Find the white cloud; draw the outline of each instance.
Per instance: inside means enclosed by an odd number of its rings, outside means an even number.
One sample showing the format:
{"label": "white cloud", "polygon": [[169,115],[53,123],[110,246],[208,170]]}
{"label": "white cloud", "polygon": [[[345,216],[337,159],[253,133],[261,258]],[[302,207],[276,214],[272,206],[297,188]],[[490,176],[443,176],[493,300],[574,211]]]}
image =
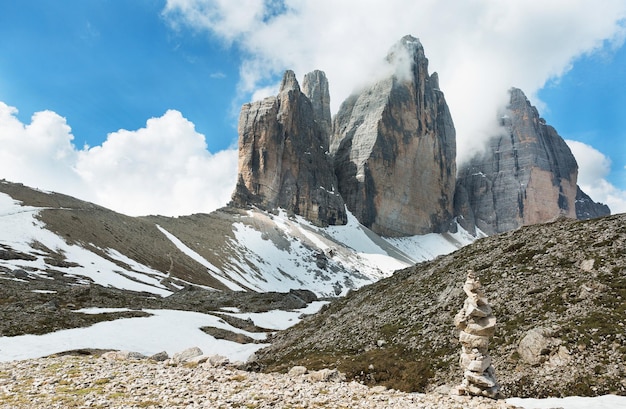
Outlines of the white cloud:
{"label": "white cloud", "polygon": [[622,213],[626,212],[626,191],[621,190],[606,180],[611,168],[611,160],[602,153],[590,146],[581,142],[570,140],[565,140],[575,157],[579,167],[578,178],[578,184],[585,193],[586,193],[595,201],[607,204],[613,213]]}
{"label": "white cloud", "polygon": [[237,161],[237,150],[231,149],[212,154],[208,152],[204,136],[196,132],[194,126],[177,111],[167,111],[162,117],[149,119],[145,127],[135,131],[122,130],[109,134],[106,141],[100,146],[79,150],[72,144],[73,136],[66,120],[53,112],[47,111],[35,113],[29,125],[22,124],[16,117],[17,110],[0,102],[0,143],[3,148],[0,152],[0,177],[38,188],[60,192],[93,202],[129,215],[159,214],[172,216],[211,211],[226,204],[235,186]]}
{"label": "white cloud", "polygon": [[74,168],[77,158],[77,152],[72,143],[73,137],[65,119],[50,111],[37,112],[32,116],[30,125],[22,124],[16,117],[18,110],[0,102],[0,163],[0,177],[13,181],[46,189],[75,194],[84,190],[84,186]]}
{"label": "white cloud", "polygon": [[178,25],[186,23],[197,29],[203,28],[229,44],[235,43],[237,47],[245,52],[245,59],[240,68],[240,90],[247,95],[257,95],[256,90],[267,87],[286,68],[292,69],[301,76],[314,69],[325,70],[330,82],[333,111],[357,87],[372,79],[376,75],[389,48],[405,34],[412,34],[421,39],[431,63],[431,71],[439,71],[441,87],[450,106],[457,130],[458,161],[466,159],[479,143],[494,132],[497,108],[507,103],[506,90],[513,86],[521,88],[538,107],[543,106],[534,95],[546,82],[566,72],[578,56],[598,50],[606,43],[608,48],[618,46],[624,41],[626,4],[623,0],[605,0],[600,8],[593,0],[555,0],[547,1],[509,0],[449,1],[433,0],[342,1],[330,0],[285,0],[283,9],[277,14],[276,1],[268,0],[251,1],[244,7],[227,0],[168,0],[163,15]]}

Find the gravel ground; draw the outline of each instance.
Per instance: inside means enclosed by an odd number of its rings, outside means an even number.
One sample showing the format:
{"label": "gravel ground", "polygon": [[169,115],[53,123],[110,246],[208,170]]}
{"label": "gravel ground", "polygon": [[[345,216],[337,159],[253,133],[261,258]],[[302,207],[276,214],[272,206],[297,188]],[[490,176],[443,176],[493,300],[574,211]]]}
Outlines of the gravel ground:
{"label": "gravel ground", "polygon": [[174,365],[172,361],[158,362],[146,359],[138,360],[114,360],[91,356],[61,356],[30,360],[0,363],[0,408],[48,408],[270,408],[495,408],[514,408],[503,401],[436,394],[410,394],[378,387],[370,388],[355,382],[319,381],[314,374],[292,375],[272,373],[266,374],[242,371],[228,365],[215,366],[209,363],[186,363]]}

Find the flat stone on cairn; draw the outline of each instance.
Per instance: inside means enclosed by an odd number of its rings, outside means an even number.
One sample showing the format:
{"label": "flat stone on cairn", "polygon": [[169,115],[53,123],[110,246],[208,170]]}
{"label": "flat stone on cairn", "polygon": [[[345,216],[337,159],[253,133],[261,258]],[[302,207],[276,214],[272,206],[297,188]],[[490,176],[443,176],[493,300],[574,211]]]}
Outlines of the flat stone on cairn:
{"label": "flat stone on cairn", "polygon": [[472,270],[469,270],[463,288],[467,296],[463,307],[455,317],[454,322],[455,326],[461,331],[459,337],[462,348],[460,359],[460,365],[464,372],[464,381],[456,388],[457,394],[466,395],[483,396],[495,399],[501,398],[500,387],[496,380],[495,373],[488,351],[489,339],[494,335],[496,327],[496,319],[492,314],[492,310],[481,288],[480,281]]}

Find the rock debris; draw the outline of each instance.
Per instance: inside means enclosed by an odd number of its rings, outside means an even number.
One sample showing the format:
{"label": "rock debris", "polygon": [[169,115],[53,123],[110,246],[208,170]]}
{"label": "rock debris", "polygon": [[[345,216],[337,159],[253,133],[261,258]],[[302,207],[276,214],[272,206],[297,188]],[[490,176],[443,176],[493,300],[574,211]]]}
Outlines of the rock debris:
{"label": "rock debris", "polygon": [[214,364],[215,360],[174,364],[172,360],[159,362],[148,359],[115,359],[91,356],[60,356],[4,363],[0,363],[0,408],[14,409],[27,408],[112,408],[251,408],[430,408],[514,408],[504,402],[478,397],[453,396],[440,394],[410,394],[378,387],[371,388],[356,382],[337,381],[338,377],[313,376],[302,371],[295,375],[272,373],[267,374],[242,371],[229,364]]}

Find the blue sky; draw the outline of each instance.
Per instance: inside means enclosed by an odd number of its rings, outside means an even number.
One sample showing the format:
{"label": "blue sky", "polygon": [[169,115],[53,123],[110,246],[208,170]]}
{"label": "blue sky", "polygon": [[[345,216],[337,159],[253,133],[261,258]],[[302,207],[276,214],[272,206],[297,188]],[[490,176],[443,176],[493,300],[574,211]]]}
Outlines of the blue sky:
{"label": "blue sky", "polygon": [[621,0],[606,0],[601,10],[590,0],[511,1],[483,0],[479,2],[411,0],[367,1],[302,0],[298,2],[275,0],[87,0],[26,0],[0,2],[0,136],[4,146],[0,151],[0,177],[77,196],[128,214],[158,213],[172,215],[212,210],[226,203],[235,184],[238,109],[242,103],[274,93],[283,70],[294,69],[299,78],[312,69],[323,69],[329,76],[333,111],[354,88],[380,75],[387,49],[405,33],[421,38],[433,72],[437,70],[457,127],[459,160],[469,157],[492,131],[494,113],[505,101],[508,87],[521,87],[547,120],[566,139],[580,142],[570,145],[580,164],[579,183],[593,198],[626,212],[626,95],[626,4]]}
{"label": "blue sky", "polygon": [[221,150],[236,142],[236,119],[231,102],[236,87],[239,58],[236,53],[219,42],[211,41],[206,34],[185,30],[178,32],[171,29],[160,14],[166,2],[150,0],[117,1],[89,0],[67,0],[60,2],[26,0],[17,2],[5,1],[0,8],[0,34],[11,41],[0,42],[0,100],[19,109],[19,118],[26,123],[34,112],[49,109],[68,119],[79,148],[85,143],[92,146],[101,144],[108,133],[123,129],[139,129],[151,117],[160,116],[169,109],[180,110],[210,142],[210,150]]}
{"label": "blue sky", "polygon": [[571,70],[554,82],[550,82],[537,94],[546,105],[542,115],[550,125],[554,126],[562,137],[582,142],[592,146],[609,157],[612,162],[612,171],[607,179],[623,190],[626,190],[626,46],[622,45],[619,49],[586,56],[576,60]]}

